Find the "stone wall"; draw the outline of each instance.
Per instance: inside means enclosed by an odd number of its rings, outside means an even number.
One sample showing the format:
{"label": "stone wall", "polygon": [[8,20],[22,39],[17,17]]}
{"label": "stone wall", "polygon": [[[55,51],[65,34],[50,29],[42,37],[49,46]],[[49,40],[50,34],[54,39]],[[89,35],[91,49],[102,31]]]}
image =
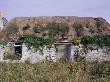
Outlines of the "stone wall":
{"label": "stone wall", "polygon": [[[82,58],[88,61],[96,61],[101,62],[106,61],[110,61],[110,47],[108,46],[103,46],[102,48],[98,46],[94,45],[96,46],[92,45],[94,46],[87,46],[86,48],[82,45],[78,46],[76,46],[76,50],[75,48],[72,49],[75,49],[74,53],[73,51],[74,57],[71,58],[75,58],[75,53],[77,54],[76,55],[80,56]],[[78,53],[76,53],[76,52],[77,52]]]}
{"label": "stone wall", "polygon": [[22,58],[21,59],[24,63],[27,59],[28,60],[33,63],[35,63],[42,60],[47,60],[55,62],[56,60],[55,52],[56,50],[54,47],[54,46],[50,48],[48,48],[45,46],[37,50],[36,49],[32,47],[29,49],[28,48],[24,43],[22,46]]}
{"label": "stone wall", "polygon": [[110,61],[110,48],[106,46],[106,47],[101,48],[92,46],[92,51],[90,47],[86,48],[82,45],[77,46],[73,45],[70,46],[72,47],[68,50],[70,54],[70,55],[65,53],[68,53],[66,52],[67,50],[65,47],[65,45],[61,45],[56,47],[55,49],[54,45],[52,48],[47,48],[46,46],[42,48],[39,50],[35,51],[34,47],[33,49],[32,47],[29,51],[25,44],[22,45],[24,45],[23,50],[23,54],[21,60],[24,60],[29,59],[30,61],[34,63],[39,61],[47,59],[46,60],[57,62],[56,61],[63,58],[64,59],[68,59],[72,61],[74,61],[77,56],[82,58],[88,61],[97,61],[101,62],[106,61]]}
{"label": "stone wall", "polygon": [[[47,60],[51,61],[56,62],[56,55],[55,54],[56,50],[53,45],[51,48],[45,47],[47,46],[41,47],[41,48],[36,50],[36,49],[32,47],[28,48],[23,42],[22,47],[22,55],[21,60],[18,61],[20,62],[24,62],[28,61],[32,63],[36,63],[40,61]],[[8,59],[4,59],[4,58],[6,55],[10,55],[11,53],[11,55],[15,55],[13,49],[14,51],[14,43],[10,43],[5,46],[1,45],[0,46],[0,62],[6,62],[4,61],[8,62],[12,62],[16,60],[11,61],[13,60]]]}
{"label": "stone wall", "polygon": [[[36,63],[41,61],[48,60],[53,62],[57,62],[56,61],[63,58],[64,59],[68,59],[72,61],[73,61],[78,58],[80,58],[84,59],[88,61],[97,61],[101,62],[106,61],[110,61],[110,47],[106,46],[102,48],[101,48],[97,46],[89,46],[85,48],[86,47],[82,45],[76,46],[71,44],[70,48],[68,48],[69,50],[66,50],[68,49],[64,47],[64,44],[62,47],[62,45],[55,47],[54,45],[50,48],[49,48],[46,46],[39,48],[41,49],[36,49],[32,47],[28,48],[23,42],[22,47],[22,56],[20,60],[17,60],[17,62],[19,62],[26,63],[24,62],[28,61],[32,63]],[[4,60],[4,54],[5,56],[7,51],[5,50],[11,50],[9,49],[11,44],[12,47],[14,45],[12,45],[13,43],[10,44],[8,44],[5,46],[1,45],[0,48],[0,62],[15,62],[15,60],[12,60],[14,61],[7,59],[8,60]],[[69,51],[70,55],[66,54],[67,52],[68,51]],[[13,52],[12,50],[11,52]]]}

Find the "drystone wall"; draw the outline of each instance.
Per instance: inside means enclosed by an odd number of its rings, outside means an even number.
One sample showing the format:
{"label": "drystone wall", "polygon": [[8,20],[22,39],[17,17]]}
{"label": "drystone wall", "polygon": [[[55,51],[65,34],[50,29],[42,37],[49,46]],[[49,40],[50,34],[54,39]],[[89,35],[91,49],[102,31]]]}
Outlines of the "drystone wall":
{"label": "drystone wall", "polygon": [[[97,61],[101,62],[106,61],[110,61],[110,47],[104,46],[106,47],[101,48],[96,46],[89,46],[85,48],[83,45],[75,46],[76,45],[71,45],[71,48],[68,49],[70,49],[69,51],[70,55],[66,55],[65,57],[65,53],[64,53],[65,49],[64,50],[64,51],[62,51],[64,54],[60,55],[62,56],[59,56],[60,54],[57,54],[56,49],[53,45],[51,48],[46,47],[48,46],[41,47],[41,48],[37,50],[34,48],[33,47],[29,48],[26,46],[27,45],[23,43],[22,46],[22,56],[20,60],[18,61],[17,59],[17,62],[26,63],[24,62],[28,61],[32,63],[36,63],[44,60],[48,60],[54,62],[55,62],[60,59],[64,58],[64,59],[68,58],[72,61],[73,61],[79,57],[80,57],[88,61]],[[0,48],[0,62],[6,62],[11,63],[9,62],[16,63],[16,60],[4,60],[4,55],[6,55],[6,49],[9,49],[10,46],[8,45],[9,46],[5,46],[1,45]],[[67,57],[68,56],[70,57]]]}
{"label": "drystone wall", "polygon": [[50,49],[45,46],[44,47],[39,49],[40,50],[37,50],[32,47],[29,49],[28,48],[24,43],[22,46],[22,58],[21,59],[24,63],[27,59],[28,60],[32,63],[35,63],[46,59],[47,60],[51,61],[56,62],[56,58],[55,53],[56,49],[53,47],[50,48]]}
{"label": "drystone wall", "polygon": [[[108,46],[103,46],[102,48],[98,46],[95,45],[86,47],[86,48],[82,45],[81,45],[77,47],[74,54],[74,59],[75,57],[75,56],[79,56],[84,59],[88,61],[98,61],[99,62],[110,61],[110,47]],[[72,58],[73,58],[73,57],[72,56]]]}
{"label": "drystone wall", "polygon": [[[23,43],[22,46],[22,55],[20,60],[18,61],[17,59],[17,63],[18,62],[26,63],[24,62],[28,61],[32,63],[36,63],[43,60],[47,60],[51,61],[56,62],[56,58],[55,54],[56,50],[54,47],[54,46],[50,48],[45,47],[47,46],[41,47],[41,48],[37,50],[34,48],[33,47],[29,48]],[[15,62],[15,60],[5,59],[4,58],[5,55],[8,55],[9,52],[15,52],[13,51],[8,51],[12,49],[9,48],[11,48],[13,43],[9,44],[11,45],[7,44],[6,46],[0,45],[0,62]],[[11,55],[16,55],[12,53]]]}

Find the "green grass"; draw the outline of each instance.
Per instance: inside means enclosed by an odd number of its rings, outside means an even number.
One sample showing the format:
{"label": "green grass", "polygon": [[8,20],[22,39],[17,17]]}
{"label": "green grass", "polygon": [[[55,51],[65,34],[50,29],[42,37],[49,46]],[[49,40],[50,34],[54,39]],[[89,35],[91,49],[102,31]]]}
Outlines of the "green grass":
{"label": "green grass", "polygon": [[19,63],[14,64],[0,63],[0,82],[110,82],[110,63],[88,63],[84,61],[82,62],[65,62],[59,61],[55,63],[50,62],[52,63],[45,61],[47,62],[43,62],[35,64],[31,64],[27,63],[23,64],[24,63],[17,64]]}

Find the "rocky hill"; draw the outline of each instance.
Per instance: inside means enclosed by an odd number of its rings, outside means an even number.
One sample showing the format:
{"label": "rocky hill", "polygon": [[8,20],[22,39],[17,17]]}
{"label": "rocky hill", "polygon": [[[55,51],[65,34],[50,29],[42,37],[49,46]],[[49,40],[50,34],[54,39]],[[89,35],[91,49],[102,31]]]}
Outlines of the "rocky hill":
{"label": "rocky hill", "polygon": [[[99,34],[105,34],[110,35],[110,24],[104,19],[100,17],[96,18],[90,17],[83,17],[67,16],[42,16],[40,17],[17,17],[13,19],[10,21],[9,22],[5,28],[1,33],[1,35],[5,35],[2,37],[8,37],[11,33],[11,35],[17,33],[15,32],[19,32],[21,34],[27,33],[28,34],[34,34],[38,36],[43,36],[49,33],[49,28],[47,28],[53,25],[55,28],[62,26],[59,24],[64,24],[68,25],[69,29],[68,31],[63,33],[64,37],[68,39],[73,39],[79,37],[87,36],[91,36]],[[62,36],[62,33],[60,33],[55,36],[58,38]],[[34,29],[34,27],[38,28],[39,29]],[[40,30],[39,28],[40,26]],[[63,27],[62,29],[64,29]],[[54,28],[53,30],[55,30]]]}

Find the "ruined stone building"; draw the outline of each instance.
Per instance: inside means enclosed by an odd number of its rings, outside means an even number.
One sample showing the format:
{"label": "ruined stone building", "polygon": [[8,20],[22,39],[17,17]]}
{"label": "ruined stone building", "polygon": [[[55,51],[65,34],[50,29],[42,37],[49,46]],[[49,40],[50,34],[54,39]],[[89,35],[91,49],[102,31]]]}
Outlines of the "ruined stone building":
{"label": "ruined stone building", "polygon": [[[0,45],[0,61],[8,61],[6,62],[12,61],[11,59],[15,60],[19,60],[20,62],[24,62],[29,61],[33,63],[35,63],[43,60],[47,60],[56,62],[58,60],[63,59],[70,60],[74,61],[74,60],[77,56],[77,55],[81,57],[82,58],[84,58],[89,61],[109,61],[110,59],[110,47],[106,47],[106,46],[102,48],[98,48],[97,46],[92,46],[92,51],[90,45],[88,48],[84,48],[84,46],[82,45],[75,45],[70,42],[71,39],[77,38],[77,33],[74,27],[73,26],[72,28],[73,24],[80,23],[85,25],[84,27],[83,25],[83,30],[80,37],[87,36],[91,36],[99,34],[110,34],[110,24],[106,22],[103,18],[82,17],[67,16],[45,17],[17,17],[13,19],[6,25],[6,21],[2,14],[0,14],[0,28],[1,30],[0,37],[2,33],[4,39],[4,37],[7,39],[12,38],[12,41],[5,45]],[[33,32],[33,28],[36,24],[45,26],[46,25],[52,23],[52,22],[59,23],[67,23],[69,26],[69,32],[66,33],[64,37],[67,39],[65,40],[60,40],[56,41],[49,49],[48,47],[44,45],[44,46],[37,49],[31,46],[29,49],[25,43],[19,42],[18,43],[17,38],[16,36],[22,35],[24,32],[28,34],[33,34],[38,36],[38,35],[42,36],[48,32],[48,29],[46,28],[42,31],[38,33]],[[23,30],[23,29],[27,24],[30,25],[30,28]],[[12,35],[10,38],[8,35],[8,34]],[[56,36],[56,38],[58,38],[62,36],[60,36]],[[101,24],[100,25],[98,28],[97,24]],[[16,57],[17,55],[17,59]],[[7,26],[4,26],[5,25]]]}

